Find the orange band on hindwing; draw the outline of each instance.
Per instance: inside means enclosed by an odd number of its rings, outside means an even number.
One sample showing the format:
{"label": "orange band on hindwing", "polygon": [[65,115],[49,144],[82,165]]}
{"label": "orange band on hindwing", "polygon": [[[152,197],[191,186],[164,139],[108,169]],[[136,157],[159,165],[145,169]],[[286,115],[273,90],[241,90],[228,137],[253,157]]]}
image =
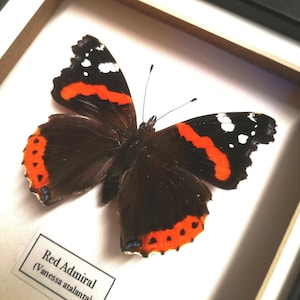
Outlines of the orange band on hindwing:
{"label": "orange band on hindwing", "polygon": [[31,184],[31,188],[36,191],[49,184],[49,175],[44,163],[43,157],[47,143],[47,141],[40,133],[39,127],[36,132],[28,138],[27,146],[24,150],[24,157],[23,164],[26,170],[26,175]]}
{"label": "orange band on hindwing", "polygon": [[183,245],[192,242],[197,235],[203,231],[204,227],[204,223],[207,215],[206,214],[200,217],[194,216],[187,216],[182,220],[176,223],[173,228],[164,230],[153,231],[147,234],[140,236],[138,240],[141,240],[141,246],[138,250],[143,256],[147,256],[150,252],[158,252],[163,253],[171,249],[177,250]]}

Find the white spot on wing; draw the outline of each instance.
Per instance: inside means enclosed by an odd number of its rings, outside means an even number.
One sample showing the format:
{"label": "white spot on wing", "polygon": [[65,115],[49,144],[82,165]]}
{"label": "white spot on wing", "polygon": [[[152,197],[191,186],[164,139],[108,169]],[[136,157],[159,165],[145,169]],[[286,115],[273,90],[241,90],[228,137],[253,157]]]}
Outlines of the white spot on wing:
{"label": "white spot on wing", "polygon": [[84,67],[90,67],[91,65],[91,64],[90,60],[86,59],[80,64]]}
{"label": "white spot on wing", "polygon": [[246,144],[249,137],[247,135],[243,134],[239,134],[238,136],[238,140],[240,144]]}
{"label": "white spot on wing", "polygon": [[105,49],[105,46],[102,44],[99,45],[101,46],[98,46],[94,49],[102,51]]}
{"label": "white spot on wing", "polygon": [[116,72],[120,71],[119,70],[119,67],[117,63],[107,62],[109,63],[100,63],[98,67],[99,71],[103,73]]}
{"label": "white spot on wing", "polygon": [[254,118],[255,114],[253,113],[249,113],[248,116],[248,118],[252,121],[256,123],[258,121]]}
{"label": "white spot on wing", "polygon": [[233,132],[235,128],[235,126],[232,122],[232,120],[228,117],[226,113],[218,113],[217,116],[218,121],[221,123],[221,127],[223,131],[228,132]]}

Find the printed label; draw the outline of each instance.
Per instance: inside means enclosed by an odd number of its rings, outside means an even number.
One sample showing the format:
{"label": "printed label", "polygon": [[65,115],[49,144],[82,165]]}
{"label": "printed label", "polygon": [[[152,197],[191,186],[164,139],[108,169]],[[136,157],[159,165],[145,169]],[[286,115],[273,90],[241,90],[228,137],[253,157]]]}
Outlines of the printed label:
{"label": "printed label", "polygon": [[25,281],[38,289],[43,293],[49,296],[48,290],[50,291],[63,299],[80,299],[84,300],[101,299],[105,300],[115,280],[115,278],[103,271],[54,242],[45,236],[40,234],[29,251],[25,253],[22,259],[17,266],[19,274],[15,274],[20,277],[20,273]]}

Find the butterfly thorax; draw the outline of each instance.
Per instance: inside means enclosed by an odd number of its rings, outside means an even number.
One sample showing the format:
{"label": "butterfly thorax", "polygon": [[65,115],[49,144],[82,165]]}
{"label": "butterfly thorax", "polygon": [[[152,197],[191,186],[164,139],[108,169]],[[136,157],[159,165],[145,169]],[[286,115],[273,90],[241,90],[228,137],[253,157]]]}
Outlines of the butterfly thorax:
{"label": "butterfly thorax", "polygon": [[138,159],[141,154],[147,149],[147,141],[151,135],[155,132],[154,126],[158,117],[153,116],[146,122],[142,122],[138,129],[134,133],[130,135],[126,142],[121,145],[115,158],[113,163],[108,172],[104,182],[103,191],[103,202],[106,203],[108,202],[116,196],[118,192],[120,181],[123,176],[134,164]]}
{"label": "butterfly thorax", "polygon": [[147,146],[146,142],[149,138],[155,131],[154,127],[156,120],[156,116],[152,116],[148,122],[141,123],[137,131],[130,136],[125,143],[122,144],[118,154],[116,158],[115,163],[116,164],[125,171],[131,168],[131,167],[138,158],[139,156]]}

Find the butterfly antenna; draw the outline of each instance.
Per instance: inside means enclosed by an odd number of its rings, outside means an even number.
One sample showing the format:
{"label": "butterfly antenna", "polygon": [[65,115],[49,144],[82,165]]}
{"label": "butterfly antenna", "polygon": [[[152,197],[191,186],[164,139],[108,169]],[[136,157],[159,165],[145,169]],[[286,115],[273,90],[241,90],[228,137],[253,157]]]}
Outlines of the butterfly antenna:
{"label": "butterfly antenna", "polygon": [[185,103],[182,104],[177,107],[176,107],[169,111],[164,114],[157,119],[157,121],[161,119],[170,113],[173,112],[178,109],[188,104],[197,100],[197,98],[194,98],[190,100]]}
{"label": "butterfly antenna", "polygon": [[143,107],[142,113],[142,117],[143,123],[145,119],[144,120],[145,105],[146,101],[146,97],[148,86],[149,81],[151,73],[153,69],[154,65],[152,64],[150,67],[150,68],[147,80],[144,94]]}

